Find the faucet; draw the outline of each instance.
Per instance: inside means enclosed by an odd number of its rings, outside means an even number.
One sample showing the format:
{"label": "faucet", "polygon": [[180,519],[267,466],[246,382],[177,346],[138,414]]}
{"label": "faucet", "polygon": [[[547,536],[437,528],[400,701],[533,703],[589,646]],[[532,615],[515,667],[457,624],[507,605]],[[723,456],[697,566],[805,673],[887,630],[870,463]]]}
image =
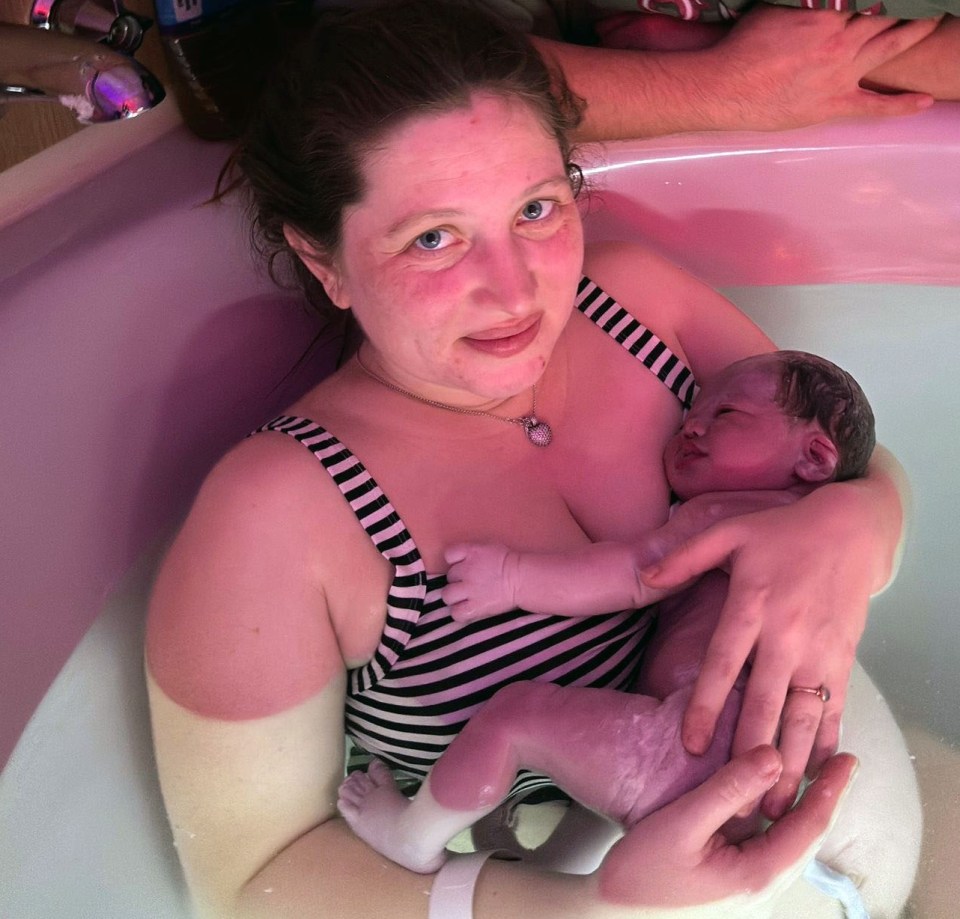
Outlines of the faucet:
{"label": "faucet", "polygon": [[150,19],[136,14],[124,8],[118,0],[43,0],[33,0],[29,18],[30,24],[41,29],[58,31],[74,34],[104,43],[112,48],[132,55],[141,45],[144,32],[153,23]]}
{"label": "faucet", "polygon": [[68,107],[83,125],[132,117],[157,105],[166,95],[157,78],[130,56],[140,43],[144,29],[150,25],[150,20],[134,15],[108,0],[35,0],[30,12],[31,25],[0,22],[0,112],[3,103],[25,101],[54,101]]}

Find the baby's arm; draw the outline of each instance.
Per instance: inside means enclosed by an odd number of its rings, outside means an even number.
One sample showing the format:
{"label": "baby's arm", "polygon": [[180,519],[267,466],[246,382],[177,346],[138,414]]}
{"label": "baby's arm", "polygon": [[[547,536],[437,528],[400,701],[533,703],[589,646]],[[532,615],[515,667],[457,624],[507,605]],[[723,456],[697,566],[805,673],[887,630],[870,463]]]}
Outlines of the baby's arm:
{"label": "baby's arm", "polygon": [[442,597],[455,620],[469,621],[498,614],[518,607],[535,613],[576,616],[587,616],[648,605],[668,593],[649,588],[639,580],[638,573],[645,563],[638,555],[636,546],[617,543],[597,543],[562,552],[516,552],[501,544],[478,544],[464,543],[446,549],[445,558],[450,565]]}
{"label": "baby's arm", "polygon": [[717,523],[725,519],[791,504],[815,487],[808,484],[801,484],[789,489],[716,492],[706,493],[692,497],[675,508],[669,520],[662,526],[643,537],[638,546],[645,567],[658,561],[683,543]]}
{"label": "baby's arm", "polygon": [[442,596],[456,621],[469,621],[502,613],[518,607],[532,612],[568,616],[587,616],[646,606],[682,589],[656,590],[643,583],[639,573],[685,541],[722,519],[793,502],[800,495],[793,491],[720,492],[697,496],[679,507],[667,523],[633,543],[595,543],[562,552],[516,552],[501,544],[458,544],[446,549],[445,559],[450,566]]}

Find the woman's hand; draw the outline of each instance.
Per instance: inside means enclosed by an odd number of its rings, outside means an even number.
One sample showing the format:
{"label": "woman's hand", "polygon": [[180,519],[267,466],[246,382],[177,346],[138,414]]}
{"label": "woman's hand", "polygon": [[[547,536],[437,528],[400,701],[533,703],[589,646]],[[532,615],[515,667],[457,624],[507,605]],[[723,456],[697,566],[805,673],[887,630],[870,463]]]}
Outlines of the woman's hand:
{"label": "woman's hand", "polygon": [[666,523],[644,538],[645,547],[644,556],[649,556],[649,564],[659,560],[695,536],[723,520],[762,510],[790,505],[797,501],[805,492],[798,488],[778,490],[770,489],[744,491],[710,492],[695,496],[678,505]]}
{"label": "woman's hand", "polygon": [[[783,761],[783,774],[764,800],[764,812],[772,818],[783,814],[795,797],[806,768],[812,775],[837,747],[846,689],[858,642],[865,626],[870,595],[887,583],[900,530],[900,504],[890,476],[878,475],[873,479],[825,486],[790,506],[726,520],[698,535],[642,575],[652,587],[668,588],[716,567],[730,572],[730,588],[682,725],[684,745],[693,754],[706,750],[725,699],[745,664],[752,662],[733,748],[734,754],[777,740]],[[814,689],[824,686],[831,691],[828,702],[812,692],[790,692],[795,687]]]}
{"label": "woman's hand", "polygon": [[[667,916],[673,908],[704,904],[704,917],[752,915],[750,907],[765,901],[790,884],[804,868],[826,831],[857,762],[852,756],[840,755],[828,760],[797,806],[763,833],[738,844],[728,843],[719,830],[727,820],[756,801],[777,781],[781,761],[775,750],[765,745],[733,759],[702,785],[639,822],[611,849],[596,874],[600,894],[607,902],[664,909]],[[685,916],[699,913],[684,911]]]}

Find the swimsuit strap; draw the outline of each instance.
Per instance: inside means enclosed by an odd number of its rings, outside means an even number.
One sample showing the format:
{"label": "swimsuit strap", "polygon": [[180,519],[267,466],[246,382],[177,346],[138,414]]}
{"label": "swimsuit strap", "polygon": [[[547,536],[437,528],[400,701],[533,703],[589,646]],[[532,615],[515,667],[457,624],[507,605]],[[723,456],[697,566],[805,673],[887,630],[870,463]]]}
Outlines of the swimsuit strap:
{"label": "swimsuit strap", "polygon": [[381,639],[372,660],[362,667],[349,671],[350,693],[357,694],[378,681],[392,667],[407,641],[422,611],[427,588],[427,577],[423,561],[412,537],[389,500],[364,466],[338,439],[317,423],[302,417],[282,415],[253,432],[276,431],[290,435],[313,453],[330,475],[382,557],[394,567],[395,573],[387,597],[387,616]]}
{"label": "swimsuit strap", "polygon": [[588,277],[584,276],[579,284],[576,305],[577,309],[622,346],[660,379],[680,401],[684,409],[689,409],[697,390],[697,385],[691,371],[667,346],[659,337],[635,318],[613,298]]}

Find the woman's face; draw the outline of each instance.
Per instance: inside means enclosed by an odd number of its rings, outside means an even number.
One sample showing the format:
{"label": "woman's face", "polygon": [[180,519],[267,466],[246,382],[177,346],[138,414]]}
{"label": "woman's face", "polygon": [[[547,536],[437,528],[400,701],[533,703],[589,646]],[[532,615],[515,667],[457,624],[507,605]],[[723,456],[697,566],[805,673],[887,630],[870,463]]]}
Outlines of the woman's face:
{"label": "woman's face", "polygon": [[476,94],[467,108],[408,119],[364,160],[365,197],[345,212],[340,253],[322,280],[336,305],[352,308],[366,336],[364,363],[397,384],[420,395],[453,404],[477,407],[526,391],[540,377],[572,309],[583,258],[582,226],[559,147],[527,105],[489,94]]}

